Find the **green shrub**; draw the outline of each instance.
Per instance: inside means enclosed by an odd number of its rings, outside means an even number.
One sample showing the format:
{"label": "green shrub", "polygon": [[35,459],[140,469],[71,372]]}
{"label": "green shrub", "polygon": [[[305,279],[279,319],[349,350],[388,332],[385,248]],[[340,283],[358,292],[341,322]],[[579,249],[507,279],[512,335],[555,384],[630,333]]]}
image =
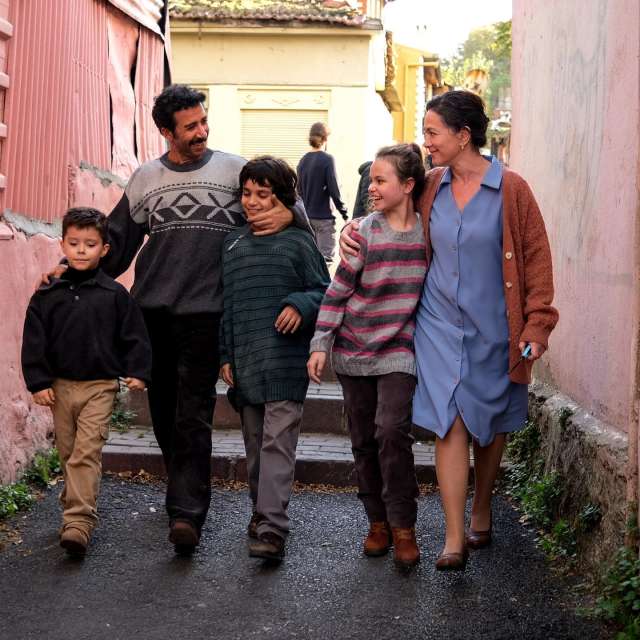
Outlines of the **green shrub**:
{"label": "green shrub", "polygon": [[590,503],[584,507],[579,516],[579,526],[581,531],[587,532],[594,528],[602,520],[602,514],[599,506],[595,506]]}
{"label": "green shrub", "polygon": [[54,448],[46,452],[35,456],[31,466],[23,475],[23,479],[35,484],[48,485],[51,474],[59,474],[61,470],[60,462],[57,450]]}
{"label": "green shrub", "polygon": [[110,425],[116,428],[119,433],[123,434],[128,432],[130,428],[132,420],[137,416],[137,413],[133,411],[125,411],[114,409],[110,421]]}
{"label": "green shrub", "polygon": [[22,481],[8,485],[0,486],[0,518],[4,518],[13,514],[17,511],[28,507],[35,501],[35,497],[31,492],[29,485]]}
{"label": "green shrub", "polygon": [[602,596],[596,600],[596,608],[590,613],[607,621],[616,622],[623,630],[615,636],[616,640],[635,640],[640,639],[640,560],[638,556],[638,549],[634,547],[623,547],[618,551],[611,566],[607,568],[604,578],[607,583]]}

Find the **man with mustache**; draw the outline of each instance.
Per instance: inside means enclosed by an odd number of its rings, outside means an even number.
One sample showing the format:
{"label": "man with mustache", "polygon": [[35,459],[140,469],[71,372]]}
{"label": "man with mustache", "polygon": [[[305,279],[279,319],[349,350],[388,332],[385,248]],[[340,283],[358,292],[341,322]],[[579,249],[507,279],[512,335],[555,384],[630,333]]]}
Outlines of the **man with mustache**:
{"label": "man with mustache", "polygon": [[[131,292],[142,311],[152,345],[152,380],[148,394],[155,436],[161,449],[168,474],[166,505],[170,521],[169,539],[177,553],[188,554],[195,552],[210,503],[211,433],[216,396],[215,387],[219,372],[218,337],[222,306],[222,254],[224,239],[233,230],[246,224],[242,207],[235,197],[240,171],[246,162],[242,157],[206,148],[209,131],[203,93],[186,85],[171,85],[155,98],[152,115],[161,135],[169,142],[169,151],[159,158],[141,165],[133,174],[120,201],[109,216],[109,252],[99,264],[104,272],[114,278],[124,273],[136,257],[135,279]],[[257,236],[277,233],[293,223],[313,234],[300,200],[290,211],[277,200],[275,208],[249,219]],[[48,275],[59,275],[65,267],[61,265],[42,277],[48,283]]]}

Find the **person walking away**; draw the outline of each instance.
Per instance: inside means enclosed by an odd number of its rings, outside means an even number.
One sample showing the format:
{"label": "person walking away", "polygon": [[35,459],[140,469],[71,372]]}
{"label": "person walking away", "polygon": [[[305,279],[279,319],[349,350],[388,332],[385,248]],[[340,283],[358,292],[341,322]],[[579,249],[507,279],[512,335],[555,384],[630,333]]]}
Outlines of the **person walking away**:
{"label": "person walking away", "polygon": [[393,540],[395,564],[412,567],[421,560],[415,533],[419,492],[414,465],[411,409],[416,381],[414,346],[415,312],[427,268],[423,225],[415,205],[424,187],[425,173],[422,155],[419,146],[403,144],[380,149],[371,168],[372,185],[368,188],[376,211],[361,221],[358,237],[360,245],[358,254],[341,263],[322,303],[308,365],[310,378],[318,383],[329,352],[343,388],[358,485],[358,495],[364,506],[370,525],[363,552],[370,557],[387,554]]}
{"label": "person walking away", "polygon": [[[230,387],[241,416],[242,431],[245,443],[249,489],[253,507],[248,533],[255,541],[250,545],[249,556],[278,561],[285,556],[285,543],[290,530],[290,520],[286,512],[290,500],[294,478],[296,449],[309,380],[306,366],[310,343],[321,301],[330,281],[326,263],[309,233],[292,227],[268,236],[256,236],[251,224],[226,236],[223,257],[223,313],[220,335],[220,361],[223,379]],[[295,204],[297,179],[295,172],[285,161],[264,155],[250,161],[241,169],[237,196],[249,218],[271,209],[273,195],[287,206]]]}
{"label": "person walking away", "polygon": [[[141,165],[131,177],[121,199],[109,216],[109,251],[99,264],[105,273],[115,278],[123,274],[135,260],[135,280],[131,291],[144,316],[153,350],[152,379],[148,392],[153,427],[168,474],[166,505],[170,525],[169,540],[178,554],[191,554],[196,550],[210,504],[211,490],[211,435],[219,367],[218,342],[222,303],[222,256],[224,240],[230,232],[245,225],[246,217],[234,194],[238,187],[238,175],[246,161],[241,157],[207,148],[209,128],[203,103],[206,95],[187,85],[170,85],[155,98],[152,115],[160,133],[169,142],[169,151],[159,158]],[[300,201],[288,208],[275,200],[273,209],[250,218],[259,235],[281,231],[292,223],[313,234]],[[60,266],[48,273],[58,276],[65,268]]]}
{"label": "person walking away", "polygon": [[109,436],[109,423],[119,385],[118,377],[123,377],[129,389],[140,393],[151,379],[151,347],[141,312],[125,288],[104,274],[98,267],[100,259],[109,251],[106,216],[93,208],[77,207],[68,210],[63,219],[61,247],[69,266],[60,279],[52,277],[49,284],[43,284],[31,299],[26,313],[22,350],[22,369],[26,385],[38,405],[50,407],[53,415],[55,443],[60,459],[64,485],[60,498],[63,511],[60,545],[71,555],[85,555],[90,538],[98,520],[96,504],[100,485],[102,449]]}
{"label": "person walking away", "polygon": [[323,123],[315,123],[311,128],[309,136],[309,143],[313,149],[303,157],[298,164],[299,192],[301,197],[304,202],[307,214],[314,231],[317,245],[329,264],[333,262],[335,251],[335,218],[331,210],[330,199],[344,220],[348,219],[347,208],[341,197],[336,175],[334,158],[324,151],[330,133],[328,127]]}
{"label": "person walking away", "polygon": [[352,218],[354,220],[367,216],[373,209],[369,194],[369,187],[371,183],[370,170],[373,161],[367,161],[361,165],[358,169],[360,176]]}

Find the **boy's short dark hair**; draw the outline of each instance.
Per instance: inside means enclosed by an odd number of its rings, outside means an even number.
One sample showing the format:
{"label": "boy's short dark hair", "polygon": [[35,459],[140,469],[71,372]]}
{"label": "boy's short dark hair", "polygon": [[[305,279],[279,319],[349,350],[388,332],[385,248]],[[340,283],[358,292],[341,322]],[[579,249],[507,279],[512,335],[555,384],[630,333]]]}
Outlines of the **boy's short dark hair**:
{"label": "boy's short dark hair", "polygon": [[239,202],[242,196],[244,184],[250,179],[262,187],[271,187],[277,198],[286,206],[292,206],[296,203],[298,178],[293,168],[284,160],[270,156],[259,156],[247,162],[241,170],[239,178],[239,187],[233,192]]}
{"label": "boy's short dark hair", "polygon": [[152,117],[159,130],[165,128],[169,130],[173,133],[175,129],[176,123],[174,116],[175,112],[191,108],[205,103],[206,98],[205,94],[190,86],[183,84],[172,84],[164,89],[159,95],[154,98],[154,105],[152,109]]}
{"label": "boy's short dark hair", "polygon": [[93,228],[97,229],[104,244],[108,244],[108,219],[106,215],[96,209],[89,207],[75,207],[67,210],[63,218],[62,225],[62,238],[64,239],[70,227],[87,228]]}

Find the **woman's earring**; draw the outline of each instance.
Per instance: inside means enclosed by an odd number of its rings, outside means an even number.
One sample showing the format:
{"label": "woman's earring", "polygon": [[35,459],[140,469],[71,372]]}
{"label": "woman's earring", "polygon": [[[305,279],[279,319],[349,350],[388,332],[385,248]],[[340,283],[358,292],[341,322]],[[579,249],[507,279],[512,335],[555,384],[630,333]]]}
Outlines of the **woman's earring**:
{"label": "woman's earring", "polygon": [[465,145],[461,143],[461,150],[464,150],[465,146]]}

